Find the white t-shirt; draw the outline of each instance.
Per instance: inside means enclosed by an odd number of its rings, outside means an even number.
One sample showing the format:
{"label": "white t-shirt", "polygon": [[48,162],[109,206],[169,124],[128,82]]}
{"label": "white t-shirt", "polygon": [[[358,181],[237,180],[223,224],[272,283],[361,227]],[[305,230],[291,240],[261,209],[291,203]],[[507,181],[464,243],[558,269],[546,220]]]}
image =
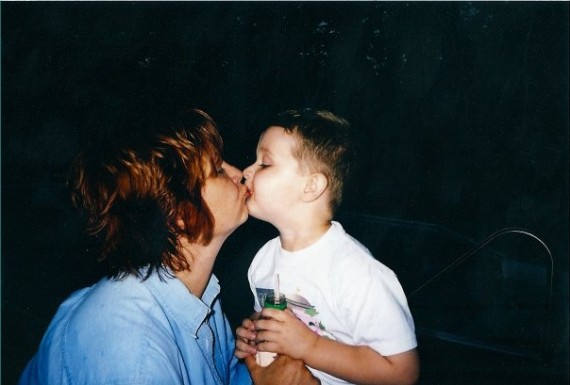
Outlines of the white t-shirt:
{"label": "white t-shirt", "polygon": [[[339,222],[332,222],[330,229],[314,244],[300,251],[290,252],[282,249],[279,237],[272,239],[261,248],[254,258],[248,270],[248,279],[255,298],[255,310],[260,311],[266,293],[275,289],[276,275],[279,274],[280,292],[286,295],[289,309],[314,331],[323,336],[351,345],[367,345],[386,357],[410,350],[417,346],[413,320],[402,288],[394,272],[375,259],[365,247],[345,232]],[[323,384],[348,384],[346,382],[322,372],[311,369]]]}

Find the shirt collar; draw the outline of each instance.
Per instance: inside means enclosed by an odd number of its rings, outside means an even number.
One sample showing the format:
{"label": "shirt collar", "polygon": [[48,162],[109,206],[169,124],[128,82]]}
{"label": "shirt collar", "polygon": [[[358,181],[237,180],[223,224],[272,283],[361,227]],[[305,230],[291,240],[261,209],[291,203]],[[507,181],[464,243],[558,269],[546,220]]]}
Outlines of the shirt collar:
{"label": "shirt collar", "polygon": [[204,322],[211,312],[213,304],[220,292],[220,287],[218,279],[212,274],[201,299],[190,293],[184,284],[180,281],[169,271],[168,274],[160,274],[154,273],[146,280],[142,282],[156,299],[159,305],[171,320],[178,324],[180,328],[187,331],[196,338],[198,329]]}

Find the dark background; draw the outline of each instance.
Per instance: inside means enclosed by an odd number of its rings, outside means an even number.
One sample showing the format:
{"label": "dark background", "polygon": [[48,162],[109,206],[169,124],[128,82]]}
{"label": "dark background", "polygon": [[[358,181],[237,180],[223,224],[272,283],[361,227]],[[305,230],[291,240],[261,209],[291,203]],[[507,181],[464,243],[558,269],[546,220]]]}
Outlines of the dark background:
{"label": "dark background", "polygon": [[[2,2],[2,383],[11,384],[34,351],[57,305],[72,291],[93,281],[101,272],[81,231],[81,223],[70,209],[64,184],[69,159],[87,142],[126,133],[114,125],[134,104],[151,110],[172,103],[203,108],[217,120],[225,142],[226,159],[243,168],[251,163],[262,122],[270,115],[290,108],[309,107],[329,109],[349,120],[361,142],[360,167],[345,196],[342,211],[436,224],[478,241],[499,228],[516,226],[527,229],[545,241],[553,253],[555,274],[568,276],[568,2],[301,2],[142,2],[130,3],[100,2]],[[261,226],[253,221],[237,231],[233,246]],[[559,304],[568,304],[567,281],[557,286]],[[228,277],[222,286],[233,287]]]}

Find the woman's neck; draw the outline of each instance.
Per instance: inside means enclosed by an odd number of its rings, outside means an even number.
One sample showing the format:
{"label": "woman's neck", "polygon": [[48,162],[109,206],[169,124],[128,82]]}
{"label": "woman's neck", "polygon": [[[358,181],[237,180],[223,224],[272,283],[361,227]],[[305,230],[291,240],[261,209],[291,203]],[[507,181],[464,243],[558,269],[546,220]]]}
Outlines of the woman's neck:
{"label": "woman's neck", "polygon": [[199,298],[201,298],[211,277],[214,264],[217,256],[220,250],[224,240],[214,239],[206,246],[194,243],[189,243],[186,238],[181,238],[182,253],[188,262],[189,269],[183,271],[175,272],[175,276],[185,285],[192,294]]}

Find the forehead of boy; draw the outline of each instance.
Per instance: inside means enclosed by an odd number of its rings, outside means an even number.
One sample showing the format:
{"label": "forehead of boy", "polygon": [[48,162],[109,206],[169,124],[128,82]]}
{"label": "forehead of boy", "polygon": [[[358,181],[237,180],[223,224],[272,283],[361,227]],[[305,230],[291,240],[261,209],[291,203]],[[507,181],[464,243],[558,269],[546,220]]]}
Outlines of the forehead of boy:
{"label": "forehead of boy", "polygon": [[288,130],[280,126],[270,126],[262,135],[271,130],[270,137],[265,140],[261,136],[258,146],[258,153],[261,155],[268,155],[271,159],[290,160],[296,163],[300,173],[304,175],[308,175],[320,171],[319,163],[312,152],[310,148],[306,146],[300,134],[294,130]]}
{"label": "forehead of boy", "polygon": [[300,165],[301,158],[299,156],[299,146],[296,140],[283,131],[281,130],[273,130],[267,137],[260,139],[257,149],[257,155],[264,163],[271,162],[294,162]]}
{"label": "forehead of boy", "polygon": [[294,149],[301,143],[300,136],[294,132],[280,126],[270,126],[261,133],[258,143],[258,149],[268,152],[276,152],[283,147]]}

